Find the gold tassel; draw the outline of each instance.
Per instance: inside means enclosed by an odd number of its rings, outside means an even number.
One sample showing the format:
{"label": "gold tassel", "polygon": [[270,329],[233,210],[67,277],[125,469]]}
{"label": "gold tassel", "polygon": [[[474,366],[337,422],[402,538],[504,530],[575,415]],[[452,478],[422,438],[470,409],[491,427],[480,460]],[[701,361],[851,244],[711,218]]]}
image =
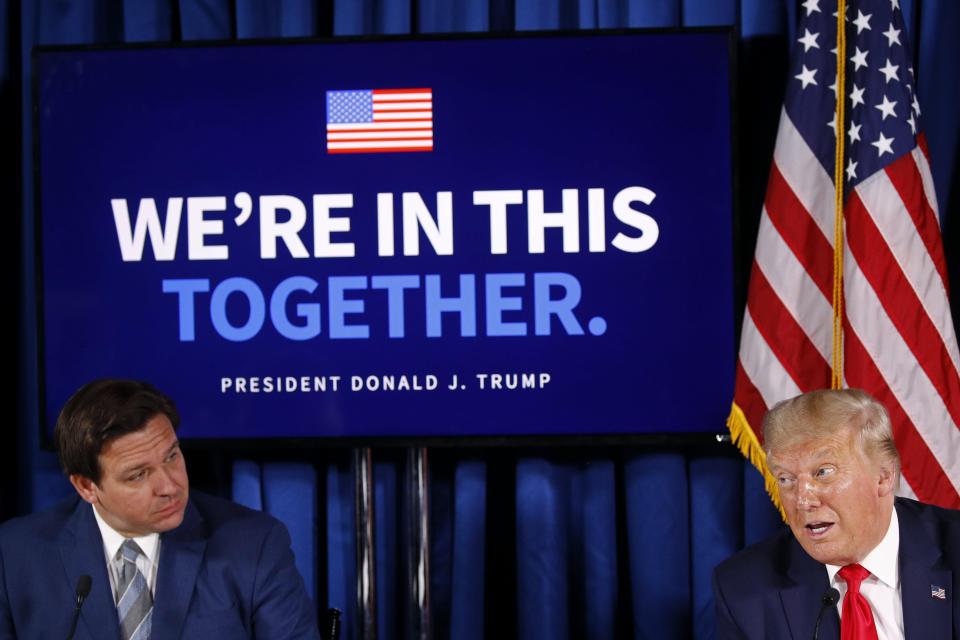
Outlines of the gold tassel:
{"label": "gold tassel", "polygon": [[764,477],[765,488],[786,523],[786,516],[780,500],[776,480],[766,466],[766,455],[744,413],[734,401],[727,421],[727,425],[731,435],[732,442],[739,450]]}

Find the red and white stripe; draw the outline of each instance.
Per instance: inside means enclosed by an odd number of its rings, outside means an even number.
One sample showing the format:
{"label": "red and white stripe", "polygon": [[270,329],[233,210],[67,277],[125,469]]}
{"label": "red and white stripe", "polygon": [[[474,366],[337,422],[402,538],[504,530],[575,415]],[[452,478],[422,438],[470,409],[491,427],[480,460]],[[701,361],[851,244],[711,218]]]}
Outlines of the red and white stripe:
{"label": "red and white stripe", "polygon": [[433,115],[432,90],[428,88],[408,89],[373,90],[373,123],[343,123],[327,124],[327,153],[407,152],[412,151],[433,151]]}
{"label": "red and white stripe", "polygon": [[[844,385],[865,389],[886,405],[893,421],[895,439],[902,458],[904,491],[926,502],[960,508],[960,357],[948,300],[946,272],[934,193],[922,135],[918,147],[856,186],[848,197],[845,213],[844,252]],[[810,390],[829,387],[832,347],[832,306],[834,195],[833,182],[783,110],[758,238],[741,340],[734,399],[762,444],[761,421],[766,410],[776,402]]]}

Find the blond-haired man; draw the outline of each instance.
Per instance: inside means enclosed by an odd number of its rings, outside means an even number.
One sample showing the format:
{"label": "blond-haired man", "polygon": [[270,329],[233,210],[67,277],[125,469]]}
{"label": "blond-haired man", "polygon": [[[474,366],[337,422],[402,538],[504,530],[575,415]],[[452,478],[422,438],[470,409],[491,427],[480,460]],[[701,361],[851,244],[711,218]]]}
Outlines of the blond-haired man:
{"label": "blond-haired man", "polygon": [[713,576],[719,638],[830,638],[884,640],[911,638],[960,638],[960,600],[955,596],[953,574],[960,566],[960,512],[942,509],[895,496],[900,474],[900,462],[886,409],[863,390],[816,390],[780,403],[767,414],[763,425],[768,468],[775,477],[790,530],[742,551],[718,567]]}

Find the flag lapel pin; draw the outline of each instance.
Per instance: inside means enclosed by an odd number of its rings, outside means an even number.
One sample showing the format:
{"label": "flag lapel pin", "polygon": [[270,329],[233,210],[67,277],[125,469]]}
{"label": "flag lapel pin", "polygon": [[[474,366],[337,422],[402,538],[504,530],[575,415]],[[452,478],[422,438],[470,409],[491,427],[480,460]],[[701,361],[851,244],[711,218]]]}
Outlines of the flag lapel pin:
{"label": "flag lapel pin", "polygon": [[945,588],[940,586],[935,585],[931,585],[931,597],[942,600],[946,600],[946,595]]}

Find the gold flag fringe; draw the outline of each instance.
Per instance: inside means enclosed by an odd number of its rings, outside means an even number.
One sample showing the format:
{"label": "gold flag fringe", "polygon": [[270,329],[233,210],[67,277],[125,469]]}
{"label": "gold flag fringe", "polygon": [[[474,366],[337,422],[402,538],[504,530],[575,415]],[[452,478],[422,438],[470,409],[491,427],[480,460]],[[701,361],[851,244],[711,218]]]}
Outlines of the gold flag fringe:
{"label": "gold flag fringe", "polygon": [[764,477],[765,488],[783,518],[786,522],[786,516],[780,500],[776,480],[769,470],[766,465],[766,455],[745,415],[738,405],[734,401],[727,421],[727,425],[731,435],[732,442],[739,450]]}

